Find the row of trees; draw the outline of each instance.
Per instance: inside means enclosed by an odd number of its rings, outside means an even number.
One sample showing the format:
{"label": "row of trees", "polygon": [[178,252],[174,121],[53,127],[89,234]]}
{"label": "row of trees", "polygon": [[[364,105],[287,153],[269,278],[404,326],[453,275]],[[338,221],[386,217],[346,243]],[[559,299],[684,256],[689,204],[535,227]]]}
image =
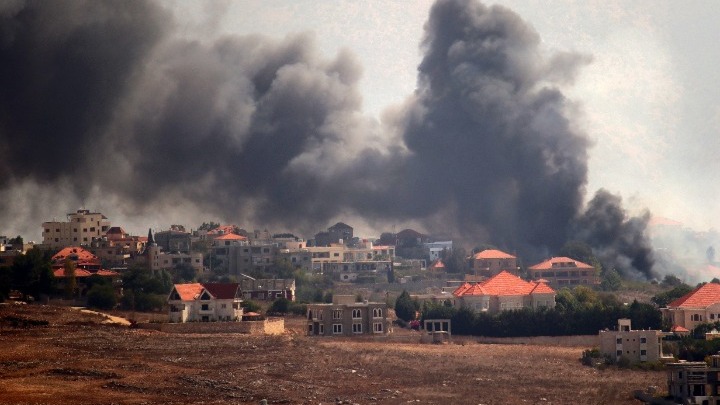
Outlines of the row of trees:
{"label": "row of trees", "polygon": [[635,328],[662,329],[662,318],[660,313],[652,304],[643,304],[635,301],[630,305],[621,304],[614,295],[607,293],[599,293],[586,287],[578,287],[573,290],[561,289],[556,296],[556,307],[535,309],[526,308],[492,314],[484,312],[476,312],[468,308],[456,308],[447,303],[427,303],[421,306],[404,291],[396,300],[395,309],[398,318],[408,321],[413,320],[419,310],[421,319],[451,319],[453,334],[501,337],[528,336],[553,336],[597,334],[599,330],[616,328],[618,318],[630,318]]}

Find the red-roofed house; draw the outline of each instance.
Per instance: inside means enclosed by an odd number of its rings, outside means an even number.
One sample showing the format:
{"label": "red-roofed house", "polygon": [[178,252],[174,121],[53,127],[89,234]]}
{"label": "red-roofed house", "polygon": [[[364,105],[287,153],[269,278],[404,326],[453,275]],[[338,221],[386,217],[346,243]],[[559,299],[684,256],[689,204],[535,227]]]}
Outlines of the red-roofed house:
{"label": "red-roofed house", "polygon": [[444,272],[446,271],[446,267],[442,261],[441,259],[437,259],[436,261],[432,263],[428,270],[434,272]]}
{"label": "red-roofed house", "polygon": [[471,267],[475,274],[479,276],[490,277],[495,275],[504,270],[513,274],[518,274],[517,262],[517,258],[514,256],[499,250],[489,249],[475,254],[472,258]]}
{"label": "red-roofed house", "polygon": [[178,323],[196,321],[200,322],[221,321],[238,321],[242,319],[243,312],[241,295],[238,283],[191,283],[189,284],[175,284],[168,297],[170,321]]}
{"label": "red-roofed house", "polygon": [[493,313],[505,310],[511,310],[525,308],[537,308],[544,307],[553,308],[555,304],[555,291],[546,284],[541,282],[528,282],[506,271],[502,271],[496,275],[482,282],[473,284],[465,283],[456,289],[452,294],[456,297],[455,305],[467,307],[477,311],[485,311]]}
{"label": "red-roofed house", "polygon": [[697,288],[684,296],[677,299],[669,303],[666,308],[661,308],[663,318],[668,321],[674,328],[678,326],[691,330],[701,323],[720,321],[720,284],[712,283],[707,283]]}
{"label": "red-roofed house", "polygon": [[87,289],[86,280],[91,276],[95,275],[109,278],[119,289],[120,274],[114,271],[102,269],[101,260],[89,251],[81,247],[75,246],[70,246],[62,249],[51,258],[51,266],[53,270],[54,277],[58,279],[61,289],[65,284],[65,262],[68,260],[75,264],[75,277],[77,284],[76,288],[78,296],[84,296]]}
{"label": "red-roofed house", "polygon": [[566,257],[554,257],[535,265],[531,266],[528,270],[532,278],[536,280],[541,279],[547,280],[550,285],[556,286],[585,285],[599,285],[600,281],[596,269],[591,265]]}

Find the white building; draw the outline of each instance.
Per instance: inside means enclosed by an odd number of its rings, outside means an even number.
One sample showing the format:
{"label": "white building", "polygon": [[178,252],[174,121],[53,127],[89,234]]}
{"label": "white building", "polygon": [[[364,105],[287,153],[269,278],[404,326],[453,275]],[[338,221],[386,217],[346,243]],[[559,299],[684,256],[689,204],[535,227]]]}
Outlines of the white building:
{"label": "white building", "polygon": [[243,312],[241,295],[238,283],[191,283],[189,284],[175,284],[168,298],[170,322],[180,323],[185,322],[237,321],[242,319]]}
{"label": "white building", "polygon": [[430,242],[423,244],[428,251],[429,257],[429,261],[432,262],[440,258],[444,249],[449,252],[452,251],[452,241],[440,241],[436,242]]}

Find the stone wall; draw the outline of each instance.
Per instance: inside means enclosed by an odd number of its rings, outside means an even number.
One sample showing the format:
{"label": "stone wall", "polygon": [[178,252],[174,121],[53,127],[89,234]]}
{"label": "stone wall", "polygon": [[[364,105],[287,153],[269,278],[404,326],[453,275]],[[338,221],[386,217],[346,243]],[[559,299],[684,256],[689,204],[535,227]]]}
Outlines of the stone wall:
{"label": "stone wall", "polygon": [[272,335],[283,334],[285,330],[283,318],[271,318],[261,321],[221,322],[201,322],[179,323],[147,323],[137,324],[137,327],[143,329],[150,329],[170,333],[239,333],[255,335]]}
{"label": "stone wall", "polygon": [[503,338],[485,337],[470,337],[453,335],[452,340],[458,342],[462,340],[471,341],[479,343],[500,344],[520,344],[548,346],[587,347],[585,348],[599,347],[600,342],[599,335],[585,335],[563,336],[547,336],[525,337],[507,337]]}

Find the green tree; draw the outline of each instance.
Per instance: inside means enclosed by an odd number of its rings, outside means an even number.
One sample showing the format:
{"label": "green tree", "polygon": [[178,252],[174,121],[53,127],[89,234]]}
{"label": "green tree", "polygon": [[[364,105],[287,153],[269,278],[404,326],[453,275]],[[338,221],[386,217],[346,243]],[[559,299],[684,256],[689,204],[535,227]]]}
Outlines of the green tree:
{"label": "green tree", "polygon": [[87,303],[89,307],[107,310],[115,307],[117,300],[114,290],[111,285],[99,285],[99,284],[92,287],[87,294]]}
{"label": "green tree", "polygon": [[261,308],[261,307],[257,302],[250,300],[244,300],[241,304],[245,312],[260,312]]}
{"label": "green tree", "polygon": [[24,242],[23,238],[19,235],[14,238],[12,238],[8,240],[8,244],[13,245],[22,245]]}
{"label": "green tree", "polygon": [[678,277],[672,274],[667,274],[664,278],[661,283],[661,285],[668,287],[676,287],[681,285],[684,284]]}
{"label": "green tree", "polygon": [[670,290],[659,294],[651,298],[651,301],[661,308],[665,307],[671,302],[691,292],[693,288],[685,284],[681,283]]}
{"label": "green tree", "polygon": [[622,285],[622,280],[618,272],[614,269],[610,269],[605,272],[602,277],[600,286],[602,290],[609,291],[616,291],[620,289]]}
{"label": "green tree", "polygon": [[468,270],[468,266],[466,258],[466,253],[465,249],[459,247],[452,250],[443,249],[440,254],[441,259],[445,265],[447,273],[460,274],[465,274]]}
{"label": "green tree", "polygon": [[64,282],[64,293],[66,299],[71,299],[74,295],[77,283],[76,278],[76,263],[68,258],[64,262],[63,270]]}
{"label": "green tree", "polygon": [[205,231],[210,231],[214,229],[219,227],[221,225],[218,223],[216,223],[212,221],[208,222],[209,223],[203,222],[198,228],[198,230]]}
{"label": "green tree", "polygon": [[290,301],[284,297],[280,297],[273,301],[267,312],[273,314],[285,314],[289,312],[290,305]]}
{"label": "green tree", "polygon": [[196,272],[192,265],[188,263],[179,263],[174,266],[173,270],[174,276],[173,278],[176,283],[191,282],[195,280],[196,276]]}
{"label": "green tree", "polygon": [[401,319],[405,321],[410,321],[415,319],[416,315],[416,307],[407,291],[404,290],[396,300],[395,304],[395,308],[396,316]]}
{"label": "green tree", "polygon": [[11,288],[11,271],[10,267],[0,267],[0,302],[1,302],[8,298]]}
{"label": "green tree", "polygon": [[18,255],[15,259],[11,268],[11,285],[16,289],[27,295],[37,297],[43,294],[51,294],[55,286],[55,280],[49,259],[44,257],[43,253],[37,248],[33,248],[24,255]]}

